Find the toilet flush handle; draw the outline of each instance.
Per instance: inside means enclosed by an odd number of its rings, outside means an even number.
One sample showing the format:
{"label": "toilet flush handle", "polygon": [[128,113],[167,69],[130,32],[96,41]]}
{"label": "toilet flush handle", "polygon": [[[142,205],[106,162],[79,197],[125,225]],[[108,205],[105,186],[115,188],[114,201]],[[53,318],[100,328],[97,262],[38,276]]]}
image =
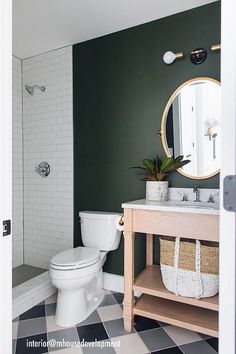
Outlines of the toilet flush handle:
{"label": "toilet flush handle", "polygon": [[119,225],[122,226],[124,225],[124,220],[123,219],[124,215],[122,215],[119,222]]}

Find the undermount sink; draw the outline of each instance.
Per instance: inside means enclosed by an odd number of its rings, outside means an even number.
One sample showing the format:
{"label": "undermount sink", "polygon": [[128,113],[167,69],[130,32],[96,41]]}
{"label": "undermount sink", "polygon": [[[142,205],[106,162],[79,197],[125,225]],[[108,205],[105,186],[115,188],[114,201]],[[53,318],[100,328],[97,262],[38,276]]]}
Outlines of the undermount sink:
{"label": "undermount sink", "polygon": [[173,206],[187,208],[207,209],[214,210],[218,210],[219,208],[219,204],[217,203],[211,203],[211,204],[207,202],[203,202],[179,201],[166,201],[168,202],[163,202],[169,204],[171,205],[169,206]]}
{"label": "undermount sink", "polygon": [[215,208],[208,206],[198,206],[200,205],[194,206],[193,205],[191,206],[186,205],[181,207],[190,208],[196,208],[200,209],[198,208],[203,209],[201,208],[206,209],[215,209]]}
{"label": "undermount sink", "polygon": [[199,205],[190,204],[192,205],[187,205],[177,204],[179,205],[175,205],[179,207],[190,208],[205,209],[210,209],[212,210],[217,208],[211,207],[213,206]]}

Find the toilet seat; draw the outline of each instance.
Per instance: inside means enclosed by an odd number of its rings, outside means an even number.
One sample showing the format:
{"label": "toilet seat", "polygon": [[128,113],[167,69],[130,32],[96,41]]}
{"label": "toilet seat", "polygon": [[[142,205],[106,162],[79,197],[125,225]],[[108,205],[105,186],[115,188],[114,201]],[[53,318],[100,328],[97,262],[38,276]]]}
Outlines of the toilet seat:
{"label": "toilet seat", "polygon": [[59,270],[69,270],[78,269],[82,268],[87,267],[97,262],[100,258],[100,252],[98,249],[86,247],[75,247],[77,248],[69,249],[60,253],[53,257],[50,264],[51,268]]}

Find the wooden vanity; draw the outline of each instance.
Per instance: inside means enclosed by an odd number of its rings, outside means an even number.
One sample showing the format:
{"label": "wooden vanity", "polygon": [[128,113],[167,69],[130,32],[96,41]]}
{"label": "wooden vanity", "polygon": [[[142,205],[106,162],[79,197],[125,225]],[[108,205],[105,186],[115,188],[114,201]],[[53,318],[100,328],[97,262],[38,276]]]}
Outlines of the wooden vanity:
{"label": "wooden vanity", "polygon": [[[166,289],[163,285],[159,266],[153,264],[153,237],[159,237],[154,235],[180,236],[185,238],[214,241],[219,242],[219,211],[211,209],[206,209],[182,208],[167,206],[166,208],[157,203],[148,203],[144,200],[140,200],[123,204],[124,212],[125,268],[124,272],[125,280],[125,290],[123,308],[124,326],[126,330],[130,332],[133,326],[134,315],[139,315],[198,332],[214,336],[218,336],[218,295],[213,297],[203,299],[199,299],[177,296]],[[146,234],[146,268],[134,279],[134,241],[136,232]],[[136,302],[134,298],[134,290],[142,294]]]}

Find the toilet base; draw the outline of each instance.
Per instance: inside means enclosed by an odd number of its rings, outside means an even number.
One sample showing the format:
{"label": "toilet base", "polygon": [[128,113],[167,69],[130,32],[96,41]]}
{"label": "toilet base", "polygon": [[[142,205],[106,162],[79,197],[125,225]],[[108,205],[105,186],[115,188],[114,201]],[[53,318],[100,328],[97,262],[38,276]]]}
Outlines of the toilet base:
{"label": "toilet base", "polygon": [[102,271],[100,271],[95,279],[91,282],[89,287],[71,291],[72,290],[58,290],[57,307],[56,309],[55,322],[58,326],[63,327],[70,327],[75,325],[83,321],[100,305],[103,300],[105,295],[105,291],[102,287]]}

